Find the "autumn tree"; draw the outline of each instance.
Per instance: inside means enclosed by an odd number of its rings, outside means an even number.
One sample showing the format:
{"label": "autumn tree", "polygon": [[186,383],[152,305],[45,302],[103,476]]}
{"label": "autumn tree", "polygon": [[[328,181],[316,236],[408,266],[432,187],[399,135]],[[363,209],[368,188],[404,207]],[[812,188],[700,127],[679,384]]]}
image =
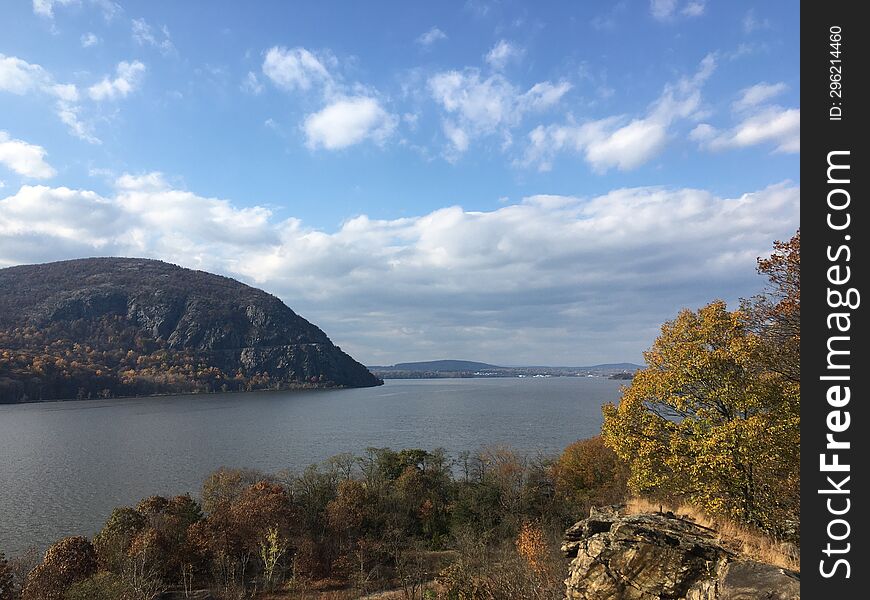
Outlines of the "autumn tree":
{"label": "autumn tree", "polygon": [[109,571],[120,573],[127,555],[127,551],[134,537],[146,527],[147,521],[146,517],[136,510],[129,507],[120,507],[113,510],[102,529],[94,536],[93,541],[100,568]]}
{"label": "autumn tree", "polygon": [[202,484],[201,495],[204,511],[212,512],[222,505],[230,503],[238,498],[248,487],[266,478],[265,474],[253,469],[241,469],[222,467],[210,474]]}
{"label": "autumn tree", "polygon": [[644,354],[647,367],[636,374],[630,386],[624,389],[620,405],[606,405],[602,434],[605,441],[631,468],[629,484],[635,492],[674,496],[692,502],[710,513],[728,516],[769,530],[781,530],[793,511],[783,485],[791,489],[799,463],[799,398],[779,374],[762,369],[765,344],[751,329],[751,322],[744,311],[728,311],[724,302],[718,300],[696,311],[684,310],[672,321],[666,322],[651,349]]}
{"label": "autumn tree", "polygon": [[605,444],[601,436],[594,437],[574,442],[565,449],[553,467],[556,485],[556,493],[572,508],[575,513],[587,510],[590,506],[616,503],[622,500],[628,491],[626,485],[628,474],[627,464],[617,456],[615,452]]}
{"label": "autumn tree", "polygon": [[68,537],[57,542],[47,550],[41,563],[29,573],[22,589],[21,600],[62,600],[67,590],[73,585],[88,578],[97,571],[97,560],[93,545],[84,537]]}
{"label": "autumn tree", "polygon": [[769,258],[758,258],[757,271],[768,279],[763,293],[742,302],[742,310],[748,315],[752,329],[760,336],[766,347],[762,359],[765,367],[781,375],[794,384],[799,384],[800,378],[800,230],[788,242],[774,242],[774,250]]}

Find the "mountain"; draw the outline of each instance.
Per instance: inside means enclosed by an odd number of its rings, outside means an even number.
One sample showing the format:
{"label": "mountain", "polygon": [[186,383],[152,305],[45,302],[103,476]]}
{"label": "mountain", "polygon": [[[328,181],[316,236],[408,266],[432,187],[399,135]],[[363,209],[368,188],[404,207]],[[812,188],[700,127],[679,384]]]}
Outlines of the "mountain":
{"label": "mountain", "polygon": [[445,371],[450,372],[490,370],[504,368],[497,366],[479,362],[460,360],[437,360],[430,361],[399,363],[391,366],[373,367],[370,369],[383,370],[416,371],[425,371],[440,372]]}
{"label": "mountain", "polygon": [[337,386],[360,387],[378,385],[383,382],[332,343],[323,331],[304,319],[272,295],[229,278],[153,260],[121,258],[92,258],[0,269],[0,402],[173,393]]}
{"label": "mountain", "polygon": [[472,361],[458,360],[427,361],[400,363],[390,366],[370,366],[369,369],[377,376],[384,379],[394,379],[493,377],[564,376],[606,376],[630,379],[633,373],[644,366],[631,363],[614,363],[577,367],[553,366],[519,366],[507,367]]}

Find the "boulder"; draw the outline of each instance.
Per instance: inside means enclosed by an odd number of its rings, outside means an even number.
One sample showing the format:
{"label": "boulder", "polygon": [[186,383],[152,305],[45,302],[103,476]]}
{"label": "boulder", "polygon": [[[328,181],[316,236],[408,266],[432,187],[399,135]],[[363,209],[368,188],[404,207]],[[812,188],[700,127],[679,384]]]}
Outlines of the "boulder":
{"label": "boulder", "polygon": [[591,510],[589,518],[577,523],[566,531],[562,552],[571,559],[568,577],[565,581],[567,598],[573,600],[788,600],[799,599],[799,579],[797,575],[774,566],[742,559],[721,545],[715,531],[671,513],[622,514],[615,506]]}

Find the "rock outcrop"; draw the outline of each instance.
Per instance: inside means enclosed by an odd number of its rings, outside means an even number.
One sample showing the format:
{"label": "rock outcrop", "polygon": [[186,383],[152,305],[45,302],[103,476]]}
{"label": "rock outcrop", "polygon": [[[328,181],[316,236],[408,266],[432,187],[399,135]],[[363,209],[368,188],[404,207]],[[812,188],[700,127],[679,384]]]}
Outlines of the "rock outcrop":
{"label": "rock outcrop", "polygon": [[717,541],[716,532],[671,513],[623,514],[615,507],[592,509],[589,518],[577,523],[566,531],[562,551],[571,560],[566,581],[568,600],[798,600],[800,596],[799,578],[796,574],[772,565],[746,560],[729,551]]}
{"label": "rock outcrop", "polygon": [[292,385],[373,386],[383,382],[332,343],[322,330],[298,315],[275,296],[226,277],[183,268],[155,260],[120,258],[93,258],[0,269],[0,395],[27,395],[31,400],[67,398],[106,389],[113,395],[233,389],[273,388]]}

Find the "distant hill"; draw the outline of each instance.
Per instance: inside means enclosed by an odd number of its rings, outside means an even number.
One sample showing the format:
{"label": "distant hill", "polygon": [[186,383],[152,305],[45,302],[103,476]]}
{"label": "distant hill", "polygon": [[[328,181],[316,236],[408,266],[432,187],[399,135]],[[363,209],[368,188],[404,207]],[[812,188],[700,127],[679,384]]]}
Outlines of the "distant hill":
{"label": "distant hill", "polygon": [[634,371],[645,367],[634,363],[624,362],[622,363],[609,363],[596,365],[585,367],[577,367],[578,369],[589,370],[614,371]]}
{"label": "distant hill", "polygon": [[458,360],[426,361],[399,363],[389,366],[370,366],[369,368],[376,376],[386,379],[464,377],[514,377],[537,376],[608,376],[624,374],[632,374],[643,366],[632,363],[612,363],[578,367],[550,366],[529,366],[507,367],[472,361]]}
{"label": "distant hill", "polygon": [[229,278],[153,260],[121,258],[93,258],[0,269],[0,402],[8,402],[171,393],[273,389],[304,386],[372,386],[383,383],[359,363],[336,347],[322,330],[301,317],[274,296]]}
{"label": "distant hill", "polygon": [[460,360],[437,360],[430,361],[399,363],[391,366],[377,367],[370,367],[371,369],[382,370],[417,371],[449,372],[464,371],[474,371],[498,369],[504,368],[497,366],[479,362]]}

